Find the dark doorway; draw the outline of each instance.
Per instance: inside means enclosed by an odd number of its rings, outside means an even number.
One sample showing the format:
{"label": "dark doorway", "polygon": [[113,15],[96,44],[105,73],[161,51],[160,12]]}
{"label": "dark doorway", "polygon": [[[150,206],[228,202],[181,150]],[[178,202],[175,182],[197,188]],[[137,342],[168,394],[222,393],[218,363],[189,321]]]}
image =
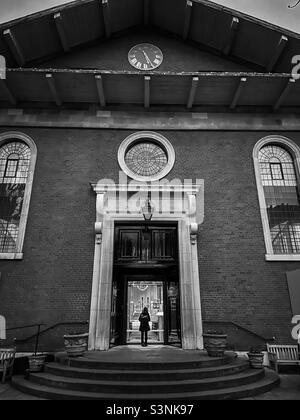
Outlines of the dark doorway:
{"label": "dark doorway", "polygon": [[177,225],[162,225],[158,224],[144,225],[117,224],[115,228],[114,272],[113,279],[111,324],[111,334],[110,341],[111,345],[134,344],[140,343],[140,337],[138,317],[143,308],[147,305],[151,318],[148,344],[181,345],[179,280],[178,271],[178,252]]}

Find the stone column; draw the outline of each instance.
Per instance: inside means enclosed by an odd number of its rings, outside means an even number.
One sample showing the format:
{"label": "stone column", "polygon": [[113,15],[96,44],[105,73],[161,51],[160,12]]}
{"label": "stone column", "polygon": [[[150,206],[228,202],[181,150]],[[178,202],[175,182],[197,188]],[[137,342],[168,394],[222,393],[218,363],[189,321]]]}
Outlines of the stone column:
{"label": "stone column", "polygon": [[104,217],[103,224],[103,234],[101,260],[99,274],[99,284],[97,300],[98,301],[97,310],[96,328],[95,347],[96,350],[109,350],[111,315],[111,297],[112,287],[113,265],[113,250],[114,228],[114,222],[108,218]]}
{"label": "stone column", "polygon": [[179,224],[179,242],[181,246],[179,247],[180,259],[180,283],[181,305],[182,342],[183,349],[195,350],[198,349],[203,349],[203,333],[202,324],[201,301],[198,265],[197,242],[191,234],[189,219],[184,219]]}
{"label": "stone column", "polygon": [[99,283],[100,277],[101,254],[102,236],[102,222],[95,222],[95,242],[94,261],[93,274],[92,289],[91,304],[90,313],[89,336],[89,350],[95,350],[96,332],[96,328],[98,308]]}

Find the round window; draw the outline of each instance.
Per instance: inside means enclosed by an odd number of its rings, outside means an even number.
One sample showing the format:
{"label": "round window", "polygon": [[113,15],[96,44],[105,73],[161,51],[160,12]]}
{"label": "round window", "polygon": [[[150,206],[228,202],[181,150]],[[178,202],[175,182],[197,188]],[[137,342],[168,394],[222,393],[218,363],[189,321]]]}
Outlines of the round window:
{"label": "round window", "polygon": [[166,176],[170,171],[174,165],[175,157],[174,149],[168,140],[164,137],[157,133],[149,132],[140,132],[131,135],[124,140],[119,149],[118,159],[122,170],[130,177],[138,181],[156,181]]}

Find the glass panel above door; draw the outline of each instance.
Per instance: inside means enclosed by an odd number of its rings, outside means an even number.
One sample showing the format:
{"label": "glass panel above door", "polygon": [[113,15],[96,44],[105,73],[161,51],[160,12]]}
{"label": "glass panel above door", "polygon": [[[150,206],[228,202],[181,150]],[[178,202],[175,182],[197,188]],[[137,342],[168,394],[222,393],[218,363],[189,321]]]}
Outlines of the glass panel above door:
{"label": "glass panel above door", "polygon": [[169,230],[168,231],[164,230],[152,230],[152,253],[153,259],[171,259],[175,257],[174,247],[174,232]]}
{"label": "glass panel above door", "polygon": [[140,247],[140,232],[138,231],[121,231],[120,234],[120,256],[121,258],[130,259],[139,259],[140,253],[139,251]]}
{"label": "glass panel above door", "polygon": [[119,264],[125,263],[148,262],[146,263],[157,262],[163,262],[173,264],[177,264],[178,259],[177,250],[177,227],[160,227],[149,224],[148,225],[136,227],[132,226],[120,227],[117,226],[115,230],[115,261]]}

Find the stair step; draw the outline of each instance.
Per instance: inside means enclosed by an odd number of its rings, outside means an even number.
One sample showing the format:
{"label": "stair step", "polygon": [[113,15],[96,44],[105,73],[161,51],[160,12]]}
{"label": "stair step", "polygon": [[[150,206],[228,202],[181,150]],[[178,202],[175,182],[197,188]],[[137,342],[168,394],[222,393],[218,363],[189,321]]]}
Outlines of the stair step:
{"label": "stair step", "polygon": [[196,379],[225,376],[247,370],[249,368],[249,364],[248,360],[239,360],[237,359],[229,364],[221,366],[205,368],[173,369],[159,369],[145,370],[97,369],[89,369],[77,368],[59,364],[57,363],[48,363],[45,367],[45,372],[50,373],[57,376],[97,380],[117,380],[121,381],[136,380],[143,380],[150,381],[163,379],[163,380]]}
{"label": "stair step", "polygon": [[118,381],[92,380],[75,378],[61,377],[47,373],[32,373],[30,376],[30,381],[47,386],[78,391],[93,392],[101,392],[104,388],[107,392],[118,393],[122,393],[126,390],[127,393],[132,393],[136,395],[143,393],[159,393],[186,391],[192,391],[190,392],[205,390],[225,388],[242,385],[257,381],[263,378],[265,373],[263,369],[261,370],[248,369],[247,371],[235,374],[217,378],[191,379],[173,381],[167,380],[145,381]]}
{"label": "stair step", "polygon": [[238,357],[235,352],[226,352],[223,357],[213,358],[207,356],[203,358],[203,353],[197,358],[192,355],[190,360],[186,360],[187,356],[185,352],[183,355],[184,359],[180,360],[165,361],[156,361],[155,358],[149,358],[149,361],[129,360],[112,360],[107,357],[111,354],[101,354],[102,360],[85,357],[71,358],[67,357],[66,353],[60,353],[56,354],[56,360],[59,364],[86,369],[93,369],[136,370],[153,370],[160,369],[158,370],[183,369],[189,369],[215,367],[225,365],[230,363]]}
{"label": "stair step", "polygon": [[54,388],[29,381],[19,376],[14,376],[12,380],[13,385],[18,389],[23,392],[43,398],[49,399],[72,400],[105,400],[109,401],[132,400],[137,406],[137,400],[154,400],[158,401],[165,400],[183,400],[187,401],[196,400],[238,399],[251,397],[269,391],[280,383],[278,375],[271,371],[267,371],[264,377],[257,382],[221,389],[207,390],[191,392],[185,392],[182,390],[179,392],[153,393],[142,393],[134,396],[128,393],[121,393],[117,394],[106,392],[86,392]]}

